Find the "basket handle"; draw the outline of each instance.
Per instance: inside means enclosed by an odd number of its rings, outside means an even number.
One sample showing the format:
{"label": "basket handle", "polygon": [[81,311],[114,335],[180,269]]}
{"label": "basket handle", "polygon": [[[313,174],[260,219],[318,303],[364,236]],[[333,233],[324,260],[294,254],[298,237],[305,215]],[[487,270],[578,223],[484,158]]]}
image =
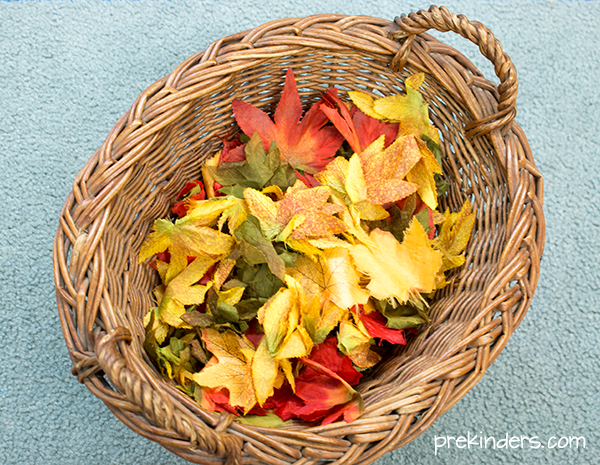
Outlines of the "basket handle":
{"label": "basket handle", "polygon": [[461,35],[478,46],[481,53],[494,65],[495,73],[500,80],[498,88],[499,94],[498,112],[470,123],[466,126],[467,136],[472,137],[486,134],[495,129],[504,127],[509,130],[516,115],[516,103],[518,84],[516,69],[509,56],[503,52],[502,45],[494,36],[492,32],[479,22],[469,20],[463,15],[451,14],[446,7],[438,7],[433,5],[427,10],[422,10],[395,18],[395,22],[401,30],[390,33],[390,37],[396,40],[406,38],[391,63],[392,69],[402,69],[409,55],[411,45],[416,35],[425,32],[430,29],[435,29],[441,32],[451,31]]}

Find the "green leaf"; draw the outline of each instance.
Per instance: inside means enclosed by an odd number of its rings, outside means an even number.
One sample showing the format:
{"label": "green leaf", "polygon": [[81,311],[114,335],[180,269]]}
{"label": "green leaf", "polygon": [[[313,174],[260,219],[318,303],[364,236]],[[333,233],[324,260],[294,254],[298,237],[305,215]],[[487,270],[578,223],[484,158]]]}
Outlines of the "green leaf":
{"label": "green leaf", "polygon": [[237,417],[236,421],[243,424],[256,426],[269,427],[277,427],[286,426],[292,424],[292,420],[283,421],[279,416],[269,411],[266,415],[249,415]]}
{"label": "green leaf", "polygon": [[245,146],[245,152],[246,160],[239,162],[227,162],[208,168],[215,180],[225,187],[221,188],[220,192],[240,198],[244,198],[243,190],[248,187],[259,190],[268,185],[276,185],[285,190],[296,181],[295,171],[289,166],[281,166],[281,157],[280,152],[276,145],[272,143],[268,152],[265,151],[261,137],[256,132]]}
{"label": "green leaf", "polygon": [[404,329],[418,326],[422,324],[430,321],[425,311],[424,307],[420,308],[410,305],[399,305],[395,308],[384,301],[378,301],[381,312],[386,318],[387,322],[386,326],[393,329]]}
{"label": "green leaf", "polygon": [[[252,215],[248,215],[246,219],[235,231],[235,236],[238,241],[245,241],[263,255],[265,260],[268,265],[271,272],[281,280],[285,278],[285,262],[277,253],[272,243],[263,236],[259,220]],[[248,264],[257,264],[255,251],[247,247],[242,250],[242,254],[247,253],[254,252],[250,258],[252,261]]]}
{"label": "green leaf", "polygon": [[189,312],[182,315],[181,318],[184,322],[194,327],[205,328],[210,326],[215,323],[215,318],[211,315],[206,313],[202,313],[194,310],[194,311]]}
{"label": "green leaf", "polygon": [[175,337],[171,337],[169,345],[172,353],[176,356],[178,357],[180,356],[180,352],[184,350],[185,347],[183,343],[179,338]]}

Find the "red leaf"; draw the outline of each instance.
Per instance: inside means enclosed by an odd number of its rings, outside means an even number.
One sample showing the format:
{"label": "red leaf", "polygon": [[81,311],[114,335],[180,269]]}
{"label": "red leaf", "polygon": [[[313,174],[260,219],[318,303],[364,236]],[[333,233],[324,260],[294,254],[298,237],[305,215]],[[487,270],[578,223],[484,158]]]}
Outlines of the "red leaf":
{"label": "red leaf", "polygon": [[187,213],[188,205],[188,200],[202,200],[206,199],[206,195],[203,184],[200,180],[196,180],[191,182],[186,183],[183,189],[177,194],[176,199],[180,199],[186,196],[193,188],[200,187],[201,191],[198,193],[191,196],[187,199],[181,201],[174,204],[171,211],[175,214],[180,218],[184,217]]}
{"label": "red leaf", "polygon": [[250,137],[256,132],[261,136],[265,150],[269,150],[271,142],[275,142],[280,151],[282,159],[295,168],[312,173],[323,170],[344,140],[342,136],[334,127],[322,127],[328,122],[327,118],[320,110],[320,102],[313,105],[300,121],[302,114],[302,108],[293,73],[290,67],[287,72],[283,92],[274,115],[274,121],[263,111],[249,104],[239,100],[233,100],[232,106],[237,122],[244,133]]}
{"label": "red leaf", "polygon": [[287,380],[280,389],[276,389],[273,394],[263,405],[263,409],[271,409],[284,421],[286,421],[297,416],[294,412],[299,409],[305,404],[303,402],[299,397],[295,395]]}
{"label": "red leaf", "polygon": [[229,141],[228,139],[229,134],[222,138],[221,139],[223,143],[223,147],[219,161],[219,163],[228,162],[237,162],[245,160],[245,150],[244,152],[245,145],[240,141],[239,134]]}
{"label": "red leaf", "polygon": [[[337,337],[330,337],[324,342],[314,347],[310,355],[309,359],[329,369],[340,377],[349,384],[353,385],[357,384],[363,375],[355,369],[349,357],[340,355],[337,349]],[[309,379],[320,373],[308,365],[300,376],[305,379]]]}
{"label": "red leaf", "polygon": [[314,177],[312,174],[306,172],[302,174],[298,171],[296,171],[296,177],[301,181],[309,188],[316,187],[321,185]]}
{"label": "red leaf", "polygon": [[359,154],[368,146],[382,135],[385,135],[385,142],[384,149],[393,143],[397,135],[399,125],[379,121],[366,115],[355,106],[350,112],[345,104],[337,97],[337,89],[331,89],[324,98],[324,102],[321,106],[321,111],[327,115],[337,129],[344,137],[354,151]]}
{"label": "red leaf", "polygon": [[397,330],[386,327],[386,318],[378,312],[375,311],[368,314],[364,314],[359,311],[359,317],[367,330],[370,336],[380,338],[381,340],[385,340],[394,344],[406,344],[403,330]]}
{"label": "red leaf", "polygon": [[215,197],[225,196],[226,194],[223,193],[218,190],[224,186],[219,183],[215,181],[213,184],[213,189],[215,193]]}
{"label": "red leaf", "polygon": [[198,180],[193,180],[195,181],[187,182],[186,184],[182,190],[177,194],[176,199],[180,199],[182,198],[194,188],[198,185],[201,189],[201,193],[195,195],[204,195],[198,199],[205,199],[205,195],[203,183],[202,182]]}

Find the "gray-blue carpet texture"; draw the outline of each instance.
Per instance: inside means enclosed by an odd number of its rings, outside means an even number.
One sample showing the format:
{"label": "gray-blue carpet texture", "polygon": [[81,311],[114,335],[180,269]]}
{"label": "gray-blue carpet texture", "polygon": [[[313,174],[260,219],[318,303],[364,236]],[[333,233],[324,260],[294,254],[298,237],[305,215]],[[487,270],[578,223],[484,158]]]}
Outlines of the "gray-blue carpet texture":
{"label": "gray-blue carpet texture", "polygon": [[[189,56],[207,47],[214,40],[279,18],[331,12],[389,18],[430,6],[422,1],[359,0],[353,1],[230,0],[76,1],[0,2],[0,282],[0,465],[181,464],[185,461],[129,430],[70,373],[71,364],[59,324],[54,291],[51,251],[59,213],[75,176],[143,89],[168,73]],[[600,3],[556,1],[449,1],[445,3],[452,10],[484,23],[495,33],[516,65],[520,82],[517,119],[528,137],[537,165],[545,178],[546,247],[539,286],[528,315],[482,380],[457,404],[414,441],[376,461],[377,465],[406,464],[600,464],[599,294],[600,286],[600,138]],[[440,39],[466,53],[489,78],[494,71],[472,44],[457,36],[439,34]],[[494,448],[450,440],[451,446],[440,446],[445,439],[476,436],[500,439],[515,437],[538,438],[539,448],[527,439]]]}

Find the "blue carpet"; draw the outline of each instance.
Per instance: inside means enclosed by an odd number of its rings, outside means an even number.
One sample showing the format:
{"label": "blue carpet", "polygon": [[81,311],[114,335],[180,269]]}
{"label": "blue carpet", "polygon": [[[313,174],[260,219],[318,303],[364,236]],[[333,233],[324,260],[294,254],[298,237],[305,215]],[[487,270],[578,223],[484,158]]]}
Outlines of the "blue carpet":
{"label": "blue carpet", "polygon": [[[71,366],[57,316],[52,275],[51,250],[58,214],[76,174],[142,90],[214,40],[277,18],[331,12],[388,17],[430,6],[424,1],[357,0],[305,1],[250,0],[232,1],[78,1],[0,2],[0,201],[3,213],[0,228],[0,464],[80,465],[85,464],[183,464],[182,460],[129,430],[69,374]],[[520,81],[517,118],[528,137],[539,168],[545,176],[545,208],[547,223],[547,243],[538,290],[527,317],[482,381],[419,438],[379,460],[376,464],[599,464],[598,420],[600,416],[599,369],[600,214],[598,204],[600,173],[600,123],[598,77],[600,73],[600,4],[593,2],[523,1],[471,1],[447,1],[448,8],[480,21],[492,29],[516,64]],[[537,437],[544,447],[483,447],[435,447],[444,436]],[[460,38],[444,35],[444,41],[464,51],[490,77],[494,72],[473,47]],[[585,437],[585,445],[560,447],[559,437]]]}

